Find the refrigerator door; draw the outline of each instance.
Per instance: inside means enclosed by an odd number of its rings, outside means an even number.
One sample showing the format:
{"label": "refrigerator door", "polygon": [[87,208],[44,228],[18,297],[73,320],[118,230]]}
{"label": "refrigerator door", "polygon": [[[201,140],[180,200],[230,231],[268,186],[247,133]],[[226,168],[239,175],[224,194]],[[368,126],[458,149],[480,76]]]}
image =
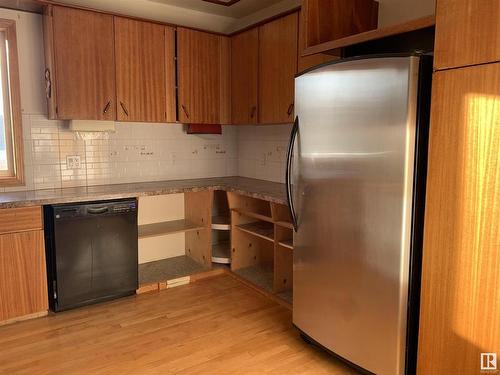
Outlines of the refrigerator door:
{"label": "refrigerator door", "polygon": [[416,107],[419,57],[384,57],[347,61],[323,67],[296,78],[296,111],[298,118],[298,131],[294,154],[291,195],[298,225],[294,250],[294,273],[293,322],[300,330],[328,349],[354,364],[379,375],[404,373],[413,180],[413,172],[415,145]]}

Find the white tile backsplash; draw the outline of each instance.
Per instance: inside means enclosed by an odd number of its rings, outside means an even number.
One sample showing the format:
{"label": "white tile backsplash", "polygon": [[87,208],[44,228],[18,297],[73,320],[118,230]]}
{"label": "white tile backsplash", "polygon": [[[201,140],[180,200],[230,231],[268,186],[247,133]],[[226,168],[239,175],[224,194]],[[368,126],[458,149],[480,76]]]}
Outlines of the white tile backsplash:
{"label": "white tile backsplash", "polygon": [[283,183],[285,180],[285,171],[286,155],[292,124],[288,125],[243,126],[237,126],[238,134],[237,138],[238,156],[238,175],[246,177],[268,180]]}
{"label": "white tile backsplash", "polygon": [[[35,114],[31,115],[23,114],[24,157],[26,185],[22,187],[1,188],[0,191],[11,191],[97,185],[115,183],[224,176],[238,175],[238,133],[236,127],[224,126],[222,135],[187,135],[180,124],[117,123],[115,133],[80,134],[69,131],[67,122],[48,120],[45,115]],[[67,163],[67,156],[80,156],[80,168],[68,168]]]}
{"label": "white tile backsplash", "polygon": [[[101,133],[83,134],[70,131],[66,122],[48,120],[45,115],[34,114],[29,115],[23,114],[23,124],[25,175],[26,185],[21,187],[0,188],[0,191],[11,191],[59,188],[119,183],[228,176],[238,175],[284,183],[286,151],[291,126],[285,125],[261,126],[223,126],[223,135],[187,135],[180,124],[117,123],[115,133]],[[80,168],[68,168],[67,163],[67,156],[80,156]]]}

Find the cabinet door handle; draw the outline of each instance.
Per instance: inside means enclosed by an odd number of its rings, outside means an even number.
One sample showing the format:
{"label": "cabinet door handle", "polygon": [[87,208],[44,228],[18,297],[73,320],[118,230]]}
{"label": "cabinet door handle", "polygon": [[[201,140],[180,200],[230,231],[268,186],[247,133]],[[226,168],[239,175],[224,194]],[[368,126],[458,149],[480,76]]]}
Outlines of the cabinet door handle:
{"label": "cabinet door handle", "polygon": [[122,101],[120,101],[120,105],[122,108],[122,109],[126,116],[130,116],[129,115],[128,111],[125,105]]}
{"label": "cabinet door handle", "polygon": [[103,114],[106,114],[108,111],[110,107],[111,103],[111,101],[108,101],[103,110]]}
{"label": "cabinet door handle", "polygon": [[288,108],[287,113],[288,117],[289,116],[292,114],[294,107],[294,103],[291,103]]}
{"label": "cabinet door handle", "polygon": [[45,71],[45,85],[46,97],[47,99],[51,99],[52,90],[51,79],[51,74],[49,69],[47,68]]}
{"label": "cabinet door handle", "polygon": [[257,109],[256,106],[252,106],[250,116],[251,119],[253,119],[255,115],[256,109]]}
{"label": "cabinet door handle", "polygon": [[183,105],[181,105],[181,107],[187,118],[189,118],[189,113],[187,111],[186,107]]}

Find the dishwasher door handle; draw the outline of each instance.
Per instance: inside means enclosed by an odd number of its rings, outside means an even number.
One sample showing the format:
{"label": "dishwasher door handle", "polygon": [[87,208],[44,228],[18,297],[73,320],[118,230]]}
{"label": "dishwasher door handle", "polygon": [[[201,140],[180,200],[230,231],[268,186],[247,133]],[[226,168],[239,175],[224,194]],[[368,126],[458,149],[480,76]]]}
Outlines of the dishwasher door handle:
{"label": "dishwasher door handle", "polygon": [[109,211],[109,207],[105,206],[107,207],[91,208],[87,208],[87,213],[95,215],[103,214],[108,212]]}

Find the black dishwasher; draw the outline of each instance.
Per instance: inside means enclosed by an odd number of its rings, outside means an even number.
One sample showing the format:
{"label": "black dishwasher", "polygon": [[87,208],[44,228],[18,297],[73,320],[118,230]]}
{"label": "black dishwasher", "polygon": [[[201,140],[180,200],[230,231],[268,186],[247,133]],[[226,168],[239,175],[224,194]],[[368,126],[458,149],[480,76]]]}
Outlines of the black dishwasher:
{"label": "black dishwasher", "polygon": [[46,254],[50,308],[56,312],[124,296],[134,294],[138,286],[138,248],[137,203],[135,199],[119,200],[44,206]]}

